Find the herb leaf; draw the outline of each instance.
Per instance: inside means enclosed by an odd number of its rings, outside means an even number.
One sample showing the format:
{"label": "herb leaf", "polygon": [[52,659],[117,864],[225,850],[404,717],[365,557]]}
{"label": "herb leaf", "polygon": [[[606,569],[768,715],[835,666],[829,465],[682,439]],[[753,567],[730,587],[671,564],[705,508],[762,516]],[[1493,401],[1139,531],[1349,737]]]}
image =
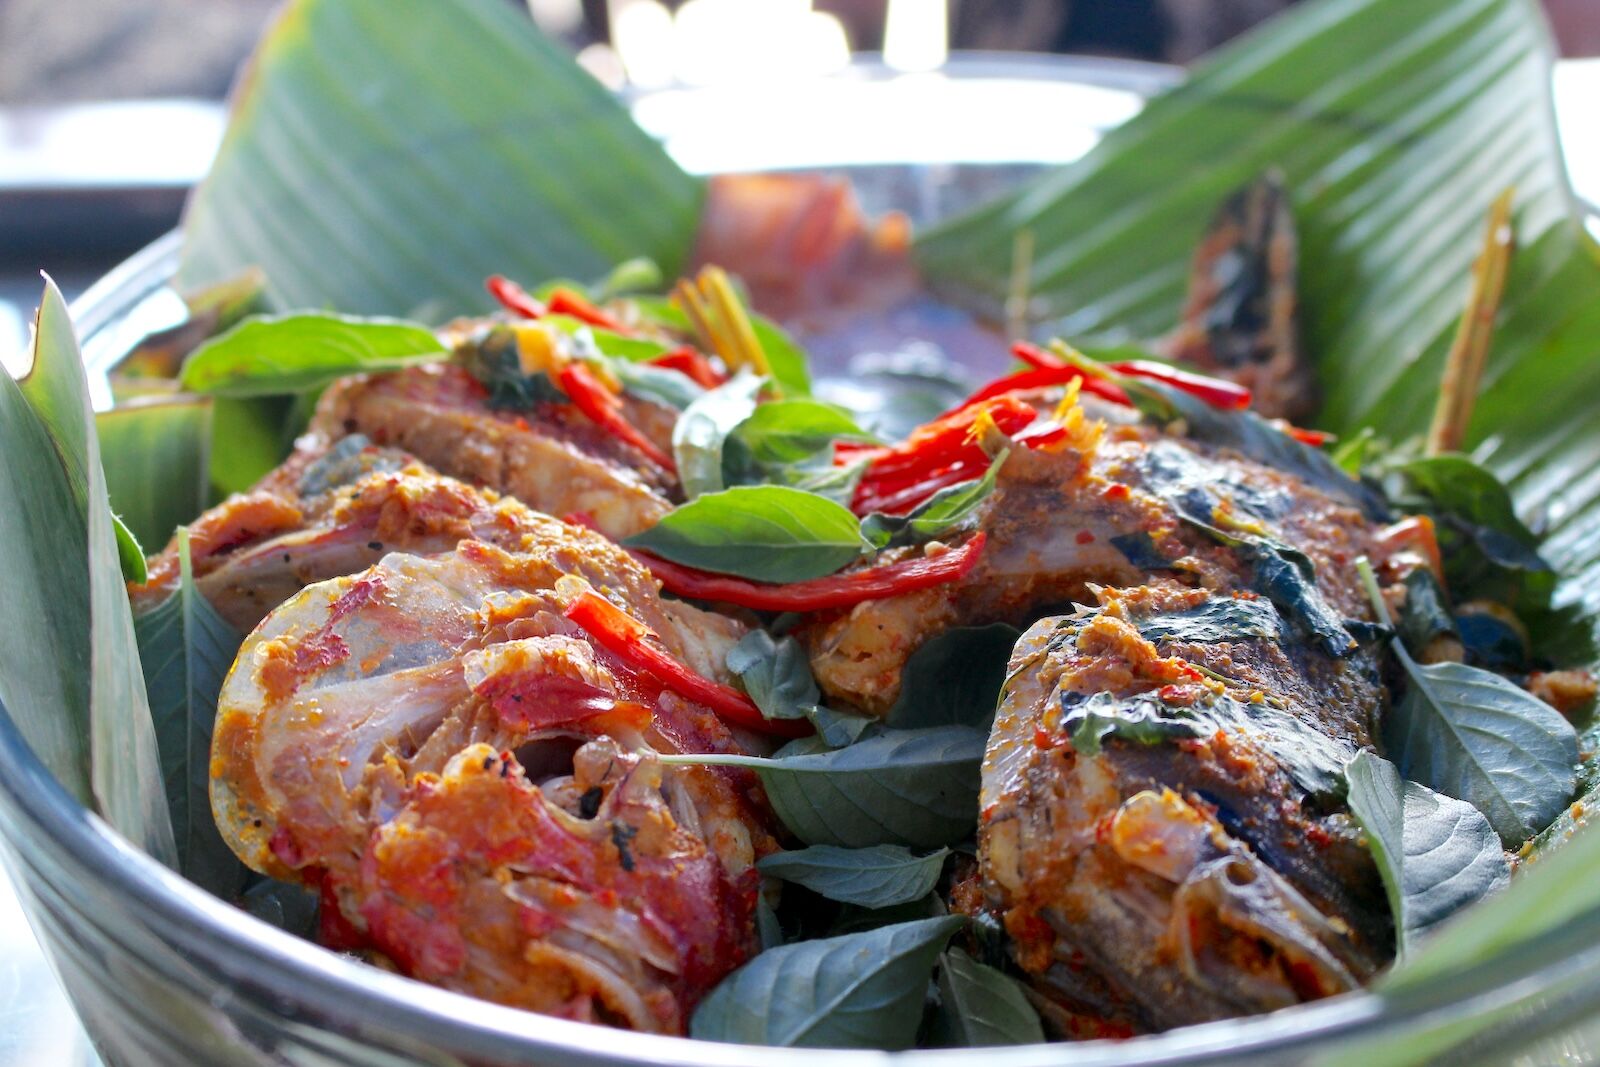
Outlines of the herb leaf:
{"label": "herb leaf", "polygon": [[193,583],[187,530],[179,529],[178,547],[181,575],[178,589],[164,602],[134,619],[134,630],[155,727],[167,797],[177,844],[180,869],[185,876],[227,900],[242,887],[245,870],[224,842],[211,815],[209,766],[211,739],[220,687],[241,645],[241,636],[216,613]]}
{"label": "herb leaf", "polygon": [[1271,602],[1265,599],[1243,599],[1216,595],[1195,607],[1182,611],[1149,616],[1135,621],[1140,634],[1150,641],[1171,640],[1203,644],[1255,639],[1277,640],[1280,635],[1280,619]]}
{"label": "herb leaf", "polygon": [[1163,423],[1181,418],[1186,425],[1186,436],[1198,441],[1231,449],[1261,464],[1293,475],[1339,500],[1361,510],[1373,521],[1386,521],[1391,513],[1382,493],[1347,474],[1322,451],[1302,443],[1250,411],[1225,411],[1200,398],[1158,382],[1134,379],[1123,383],[1141,411]]}
{"label": "herb leaf", "polygon": [[837,748],[853,743],[865,729],[876,721],[865,716],[828,709],[820,704],[820,692],[812,675],[805,652],[795,639],[787,636],[776,640],[765,630],[757,629],[747,634],[728,653],[725,660],[728,670],[739,678],[746,692],[768,718],[790,719],[805,718],[812,722],[820,737],[831,747]]}
{"label": "herb leaf", "polygon": [[958,627],[947,631],[924,643],[908,660],[902,672],[901,693],[884,720],[892,728],[908,729],[959,724],[987,731],[991,725],[1006,676],[1010,655],[1021,635],[1018,629],[1002,622],[981,627]]}
{"label": "herb leaf", "polygon": [[[212,401],[189,397],[130,401],[95,416],[111,503],[118,516],[142,544],[163,545],[177,526],[204,511],[209,502],[208,442],[212,434]],[[142,555],[137,565],[144,566]]]}
{"label": "herb leaf", "polygon": [[801,885],[828,899],[869,908],[882,908],[916,901],[931,892],[941,873],[950,850],[943,848],[920,858],[903,846],[881,845],[858,848],[841,848],[829,845],[814,845],[801,850],[773,853],[756,864],[763,874]]}
{"label": "herb leaf", "polygon": [[744,486],[702,495],[668,513],[653,527],[627,540],[626,544],[688,566],[774,583],[793,582],[829,575],[858,558],[868,546],[863,542],[856,517],[840,504],[803,490],[779,486]]}
{"label": "herb leaf", "polygon": [[1000,970],[978,962],[958,947],[952,947],[942,955],[938,983],[940,1005],[935,1021],[935,1028],[944,1046],[969,1048],[1041,1043],[1045,1041],[1042,1023],[1018,982]]}
{"label": "herb leaf", "polygon": [[730,481],[771,480],[771,470],[814,460],[832,467],[833,444],[839,440],[872,440],[845,411],[830,404],[807,398],[771,402],[757,407],[729,436],[730,449],[725,456],[725,469]]}
{"label": "herb leaf", "polygon": [[683,411],[675,424],[672,437],[673,453],[685,494],[690,500],[705,494],[715,493],[723,489],[723,455],[724,439],[756,410],[758,395],[766,382],[764,378],[742,371],[732,380],[702,395]]}
{"label": "herb leaf", "polygon": [[900,844],[915,848],[935,848],[959,842],[970,834],[975,824],[980,767],[986,739],[983,733],[961,725],[927,729],[874,731],[848,747],[830,750],[822,739],[814,736],[791,742],[771,758],[726,754],[660,756],[663,763],[739,766],[756,770],[780,819],[802,842],[857,848],[880,844]]}
{"label": "herb leaf", "polygon": [[1508,847],[1516,847],[1550,823],[1569,802],[1575,789],[1579,752],[1575,729],[1555,709],[1500,676],[1458,663],[1419,664],[1402,654],[1409,678],[1406,695],[1385,720],[1385,743],[1402,774],[1433,789],[1469,803],[1482,810]]}
{"label": "herb leaf", "polygon": [[[1391,647],[1408,675],[1407,693],[1384,721],[1385,743],[1403,775],[1430,788],[1466,802],[1483,812],[1508,847],[1515,847],[1548,825],[1569,801],[1577,785],[1578,740],[1573,726],[1549,705],[1497,675],[1459,663],[1417,664],[1401,641]],[[1356,565],[1377,618],[1386,625],[1392,624],[1370,563],[1363,557]]]}
{"label": "herb leaf", "polygon": [[941,489],[930,498],[907,514],[898,516],[875,512],[863,519],[861,525],[863,536],[878,548],[918,543],[942,537],[966,526],[974,518],[977,508],[994,490],[999,470],[1009,453],[1003,452],[996,456],[982,477]]}
{"label": "herb leaf", "polygon": [[197,349],[186,361],[179,379],[184,389],[197,393],[235,397],[291,394],[316,388],[340,376],[360,372],[383,371],[446,358],[445,346],[426,327],[393,319],[360,317],[321,313],[299,312],[285,315],[250,318]]}
{"label": "herb leaf", "polygon": [[766,951],[730,975],[710,993],[694,1014],[689,1033],[695,1039],[762,1045],[901,1050],[913,1045],[921,1018],[926,987],[940,950],[966,920],[956,915],[882,927],[844,936],[788,944]]}
{"label": "herb leaf", "polygon": [[1403,782],[1395,765],[1369,752],[1360,752],[1347,767],[1350,811],[1363,826],[1389,898],[1397,933],[1397,947],[1402,957],[1420,938],[1461,909],[1505,887],[1510,881],[1510,867],[1496,834],[1483,814],[1470,804],[1434,792],[1412,781]]}

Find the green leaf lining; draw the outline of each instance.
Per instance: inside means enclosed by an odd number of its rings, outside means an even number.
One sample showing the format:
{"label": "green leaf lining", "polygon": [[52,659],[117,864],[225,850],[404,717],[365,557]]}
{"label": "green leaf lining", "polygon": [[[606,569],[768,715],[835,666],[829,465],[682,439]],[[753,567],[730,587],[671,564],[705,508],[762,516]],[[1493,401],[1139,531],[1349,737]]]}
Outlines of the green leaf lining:
{"label": "green leaf lining", "polygon": [[912,1046],[921,1019],[925,988],[941,949],[967,921],[955,915],[882,927],[860,933],[790,944],[768,950],[724,979],[695,1011],[689,1035],[696,1039],[758,1045],[845,1048],[903,1049]]}
{"label": "green leaf lining", "polygon": [[758,861],[758,869],[767,876],[802,885],[828,899],[867,908],[881,908],[910,903],[926,896],[938,881],[949,850],[942,848],[920,858],[904,847],[890,844],[847,849],[829,845],[814,845],[803,849],[773,853]]}
{"label": "green leaf lining", "polygon": [[1364,829],[1387,893],[1397,932],[1397,950],[1402,960],[1425,937],[1460,910],[1507,887],[1511,870],[1496,834],[1483,814],[1470,804],[1436,793],[1412,781],[1402,782],[1399,772],[1391,762],[1364,750],[1347,765],[1349,809]]}
{"label": "green leaf lining", "polygon": [[191,288],[258,264],[267,276],[267,298],[274,309],[332,306],[352,313],[411,317],[434,323],[454,314],[492,309],[481,280],[493,273],[530,278],[603,276],[617,264],[640,255],[655,260],[670,278],[687,260],[703,196],[703,182],[685,175],[631,119],[617,100],[511,6],[496,0],[447,0],[407,4],[399,18],[391,0],[294,0],[269,29],[234,97],[232,122],[210,173],[189,205],[180,286]]}

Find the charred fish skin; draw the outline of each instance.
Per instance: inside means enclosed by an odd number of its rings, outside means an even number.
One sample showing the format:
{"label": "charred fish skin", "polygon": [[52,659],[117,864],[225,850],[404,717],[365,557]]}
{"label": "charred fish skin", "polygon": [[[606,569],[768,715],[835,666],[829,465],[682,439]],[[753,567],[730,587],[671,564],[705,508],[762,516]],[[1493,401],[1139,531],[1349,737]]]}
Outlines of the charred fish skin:
{"label": "charred fish skin", "polygon": [[1252,389],[1255,408],[1266,416],[1299,419],[1315,412],[1319,399],[1315,371],[1300,340],[1297,288],[1298,240],[1289,196],[1280,172],[1272,171],[1234,192],[1219,208],[1194,255],[1188,292],[1179,327],[1163,344],[1164,354]]}
{"label": "charred fish skin", "polygon": [[1163,632],[1153,621],[1219,604],[1211,594],[1172,587],[1146,587],[1128,592],[1103,590],[1101,607],[1035,624],[1018,644],[985,757],[980,802],[979,859],[986,905],[1003,921],[1015,963],[1064,1015],[1148,1031],[1275,1009],[1354,988],[1387,959],[1392,935],[1377,872],[1338,800],[1338,770],[1368,739],[1358,722],[1316,726],[1335,705],[1377,706],[1379,691],[1361,663],[1324,657],[1317,676],[1277,638],[1247,634],[1202,643],[1144,636]]}
{"label": "charred fish skin", "polygon": [[968,577],[932,590],[864,603],[845,615],[809,621],[799,632],[818,682],[827,696],[875,714],[884,713],[897,699],[903,665],[923,642],[952,627],[1004,622],[1024,628],[1042,615],[1091,599],[1091,586],[1134,587],[1156,573],[1214,590],[1254,590],[1286,602],[1343,651],[1351,639],[1340,627],[1342,617],[1364,618],[1369,610],[1352,565],[1358,555],[1378,555],[1372,539],[1378,527],[1357,505],[1334,491],[1230,449],[1179,436],[1102,406],[1093,407],[1103,431],[1057,451],[1011,448],[999,470],[995,490],[981,506],[975,524],[988,536],[984,554]]}

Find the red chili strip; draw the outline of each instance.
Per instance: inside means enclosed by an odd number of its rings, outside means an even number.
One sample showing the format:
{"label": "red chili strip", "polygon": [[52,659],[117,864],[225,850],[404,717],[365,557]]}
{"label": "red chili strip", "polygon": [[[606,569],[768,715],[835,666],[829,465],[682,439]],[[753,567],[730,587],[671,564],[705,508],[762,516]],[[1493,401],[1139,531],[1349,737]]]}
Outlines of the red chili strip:
{"label": "red chili strip", "polygon": [[1034,344],[1024,341],[1019,341],[1012,344],[1011,352],[1019,360],[1036,369],[1051,369],[1056,370],[1069,368],[1069,364],[1052,353]]}
{"label": "red chili strip", "polygon": [[981,530],[961,545],[934,556],[924,556],[812,580],[779,585],[760,583],[734,577],[714,574],[668,561],[647,552],[634,552],[669,592],[694,599],[724,602],[756,610],[807,612],[841,608],[954,582],[969,574],[979,559],[987,537]]}
{"label": "red chili strip", "polygon": [[808,722],[797,720],[775,720],[766,718],[750,698],[732,687],[704,678],[676,659],[653,641],[655,635],[641,622],[624,612],[599,594],[591,590],[581,593],[563,613],[606,650],[629,666],[655,679],[664,687],[685,698],[706,706],[726,721],[751,730],[787,737],[806,736],[814,731]]}
{"label": "red chili strip", "polygon": [[972,401],[918,428],[903,442],[886,448],[874,458],[866,478],[877,480],[899,472],[924,473],[981,454],[981,449],[971,441],[972,432],[981,410],[986,410],[1003,433],[1012,434],[1033,422],[1038,416],[1038,411],[1019,398],[1008,396],[995,396],[992,403],[981,405]]}
{"label": "red chili strip", "polygon": [[651,365],[677,371],[708,390],[726,383],[727,376],[719,372],[709,359],[691,346],[685,345],[646,361]]}
{"label": "red chili strip", "polygon": [[1218,408],[1237,410],[1248,408],[1253,397],[1250,390],[1229,380],[1195,374],[1162,364],[1144,361],[1126,361],[1106,364],[1109,369],[1126,376],[1158,381],[1195,396]]}
{"label": "red chili strip", "polygon": [[972,394],[956,411],[963,411],[984,401],[1014,393],[1065,385],[1075,380],[1081,381],[1081,391],[1122,406],[1131,406],[1131,401],[1125,391],[1114,382],[1088,374],[1076,367],[1064,366],[1060,367],[1043,367],[1021,371],[995,380]]}
{"label": "red chili strip", "polygon": [[621,401],[580,361],[568,361],[561,369],[558,376],[559,385],[575,405],[590,419],[642,453],[652,462],[668,472],[677,473],[673,459],[624,418]]}
{"label": "red chili strip", "polygon": [[1291,425],[1283,426],[1284,431],[1296,440],[1311,447],[1321,447],[1336,439],[1336,435],[1328,432],[1310,428],[1304,428]]}
{"label": "red chili strip", "polygon": [[559,286],[549,294],[548,307],[550,313],[567,315],[594,326],[622,335],[630,335],[633,331],[606,312],[593,304],[581,294],[569,288]]}
{"label": "red chili strip", "polygon": [[982,477],[989,463],[986,456],[981,463],[959,463],[915,483],[898,489],[888,490],[870,487],[867,493],[858,492],[851,506],[856,513],[864,515],[873,512],[882,512],[886,514],[905,514],[944,488]]}
{"label": "red chili strip", "polygon": [[517,283],[501,275],[491,275],[485,282],[487,291],[504,307],[509,311],[524,318],[535,319],[543,317],[547,312],[547,308]]}

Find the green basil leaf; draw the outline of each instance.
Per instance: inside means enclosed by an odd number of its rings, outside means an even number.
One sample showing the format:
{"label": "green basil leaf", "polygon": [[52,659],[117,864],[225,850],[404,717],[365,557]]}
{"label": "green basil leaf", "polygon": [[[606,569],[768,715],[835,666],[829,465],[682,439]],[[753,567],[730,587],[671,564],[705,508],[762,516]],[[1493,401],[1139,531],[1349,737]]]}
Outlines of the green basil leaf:
{"label": "green basil leaf", "polygon": [[569,336],[579,339],[596,353],[631,363],[636,363],[655,358],[669,351],[670,346],[648,338],[626,336],[591,324],[571,316],[559,314],[547,314],[538,321],[557,328]]}
{"label": "green basil leaf", "polygon": [[758,396],[767,380],[744,371],[723,385],[705,393],[683,411],[675,424],[672,439],[673,452],[685,495],[691,500],[702,495],[716,493],[723,489],[723,444],[726,437],[756,410]]}
{"label": "green basil leaf", "polygon": [[1495,475],[1463,455],[1448,454],[1413,460],[1397,467],[1411,486],[1425,497],[1418,508],[1432,516],[1449,587],[1475,597],[1490,598],[1511,604],[1522,614],[1532,614],[1547,606],[1556,587],[1556,574],[1539,554],[1539,539],[1517,518],[1509,492]]}
{"label": "green basil leaf", "polygon": [[446,348],[426,327],[398,320],[305,312],[246,319],[226,333],[202,345],[186,360],[180,378],[183,388],[194,393],[238,397],[291,394],[317,388],[338,377],[355,373],[388,370],[447,358]]}
{"label": "green basil leaf", "polygon": [[1397,932],[1397,949],[1402,958],[1434,929],[1460,910],[1506,887],[1511,869],[1494,830],[1481,812],[1467,803],[1434,792],[1415,782],[1403,781],[1394,765],[1370,752],[1360,752],[1347,767],[1349,809],[1362,826],[1388,894]]}
{"label": "green basil leaf", "polygon": [[912,654],[902,672],[900,695],[884,719],[892,728],[909,729],[948,725],[969,726],[987,732],[993,720],[1011,653],[1021,635],[1015,627],[1002,623],[979,627],[955,627],[927,641]]}
{"label": "green basil leaf", "polygon": [[1514,848],[1547,826],[1566,806],[1574,794],[1579,754],[1576,731],[1558,711],[1500,676],[1458,663],[1418,664],[1396,646],[1409,677],[1405,696],[1386,718],[1384,733],[1387,749],[1405,777],[1481,809],[1507,846]]}
{"label": "green basil leaf", "polygon": [[1344,766],[1357,750],[1351,742],[1333,738],[1307,725],[1290,712],[1223,696],[1196,705],[1170,706],[1148,693],[1119,698],[1106,691],[1092,694],[1062,693],[1063,725],[1076,750],[1087,755],[1097,754],[1108,739],[1148,746],[1221,732],[1233,736],[1248,736],[1261,746],[1299,787],[1319,800],[1334,800],[1344,794]]}
{"label": "green basil leaf", "polygon": [[883,927],[845,936],[793,943],[766,951],[731,974],[708,995],[692,1017],[690,1036],[697,1039],[757,1045],[896,1050],[913,1045],[922,1016],[926,988],[940,951],[967,920],[957,915]]}
{"label": "green basil leaf", "polygon": [[193,583],[187,530],[179,530],[177,543],[181,575],[178,589],[165,602],[133,619],[140,662],[149,698],[178,851],[179,869],[187,877],[227,900],[243,887],[245,869],[224,842],[210,813],[210,748],[219,690],[243,639],[213,608]]}
{"label": "green basil leaf", "polygon": [[802,348],[775,322],[752,312],[750,316],[753,332],[767,359],[774,380],[786,398],[809,397],[812,388],[808,357]]}
{"label": "green basil leaf", "polygon": [[942,956],[938,980],[940,1005],[935,1018],[935,1030],[944,1046],[974,1048],[1043,1043],[1045,1039],[1041,1020],[1018,982],[1000,970],[978,962],[958,947],[952,947]]}
{"label": "green basil leaf", "polygon": [[768,899],[766,892],[762,891],[757,894],[756,915],[756,927],[762,952],[784,945],[786,939],[776,911]]}
{"label": "green basil leaf", "polygon": [[977,508],[993,493],[999,470],[1009,453],[1003,452],[996,456],[982,477],[944,488],[906,515],[898,516],[875,512],[865,517],[861,525],[863,536],[878,548],[919,543],[943,537],[966,527],[975,520]]}
{"label": "green basil leaf", "polygon": [[814,845],[804,849],[774,853],[758,861],[758,869],[765,875],[803,886],[828,899],[868,908],[883,908],[919,900],[932,891],[940,876],[949,850],[943,848],[920,858],[901,845],[881,845],[859,848],[841,848],[829,845]]}
{"label": "green basil leaf", "polygon": [[865,730],[878,720],[859,714],[832,710],[820,704],[820,692],[812,675],[805,652],[793,637],[775,638],[766,631],[758,629],[750,632],[728,652],[725,662],[729,671],[739,678],[746,692],[768,718],[809,720],[828,747],[839,748],[855,742]]}
{"label": "green basil leaf", "polygon": [[[1159,744],[1171,740],[1193,738],[1202,735],[1201,724],[1185,709],[1170,708],[1155,697],[1146,695],[1122,698],[1107,692],[1100,692],[1077,700],[1066,708],[1061,727],[1070,737],[1073,747],[1080,755],[1098,756],[1105,740],[1112,738],[1145,745]],[[1063,704],[1067,697],[1080,694],[1063,694]]]}
{"label": "green basil leaf", "polygon": [[705,395],[706,391],[687,377],[675,371],[646,364],[630,362],[624,359],[610,359],[604,365],[621,383],[625,392],[682,412]]}
{"label": "green basil leaf", "polygon": [[855,848],[881,844],[900,844],[915,848],[935,848],[961,842],[975,826],[980,767],[986,735],[968,727],[946,726],[919,730],[885,730],[869,734],[846,748],[830,749],[820,737],[803,738],[786,745],[772,758],[722,754],[662,756],[662,763],[744,766],[758,772],[775,812],[793,834],[807,844],[829,844]]}
{"label": "green basil leaf", "polygon": [[1142,636],[1151,641],[1172,640],[1191,643],[1206,644],[1256,639],[1279,640],[1282,632],[1280,617],[1270,601],[1264,598],[1246,599],[1218,596],[1187,610],[1149,616],[1135,620],[1137,628]]}
{"label": "green basil leaf", "polygon": [[872,439],[840,408],[817,400],[802,398],[762,404],[728,436],[728,450],[725,454],[724,469],[730,483],[780,480],[770,472],[809,462],[832,468],[833,446],[837,440],[868,441]]}
{"label": "green basil leaf", "polygon": [[817,495],[785,486],[737,487],[703,495],[669,512],[657,525],[627,540],[626,545],[646,550],[678,563],[711,571],[775,583],[795,582],[830,575],[859,557],[865,548],[855,516],[842,506]]}
{"label": "green basil leaf", "polygon": [[595,299],[602,302],[624,294],[651,291],[661,288],[664,278],[661,268],[654,260],[647,257],[635,257],[618,264],[595,287]]}
{"label": "green basil leaf", "polygon": [[805,651],[795,639],[787,636],[776,640],[764,630],[756,629],[751,631],[729,650],[725,658],[726,667],[740,682],[746,693],[768,719],[797,719],[806,717],[806,707],[820,701],[820,691],[812,675]]}

